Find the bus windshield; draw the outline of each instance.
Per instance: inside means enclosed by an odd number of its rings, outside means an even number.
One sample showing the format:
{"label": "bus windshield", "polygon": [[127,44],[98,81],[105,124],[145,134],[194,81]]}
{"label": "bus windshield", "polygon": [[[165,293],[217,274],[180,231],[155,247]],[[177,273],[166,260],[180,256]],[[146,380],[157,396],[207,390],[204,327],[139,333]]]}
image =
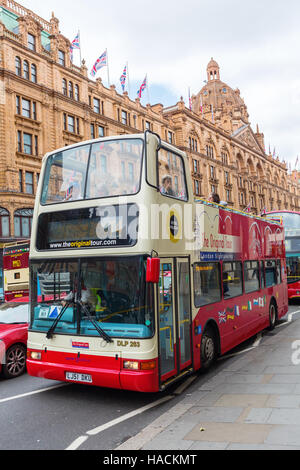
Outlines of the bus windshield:
{"label": "bus windshield", "polygon": [[56,262],[32,263],[32,282],[31,325],[32,331],[40,331],[47,332],[64,307],[64,313],[55,329],[56,334],[73,334],[87,336],[98,336],[99,333],[91,321],[91,317],[95,320],[104,332],[111,337],[150,338],[154,332],[154,326],[153,285],[145,283],[146,257],[136,256],[116,259],[112,258],[99,258],[69,261],[61,260]]}
{"label": "bus windshield", "polygon": [[300,234],[300,215],[299,213],[287,212],[279,212],[277,213],[273,212],[266,215],[267,218],[272,219],[278,220],[278,222],[282,222],[283,225],[285,229],[285,232],[286,236],[299,236]]}
{"label": "bus windshield", "polygon": [[143,150],[143,141],[139,139],[119,139],[92,143],[63,150],[50,156],[47,161],[41,199],[42,204],[52,204],[79,200],[92,199],[135,194],[139,191],[140,187]]}

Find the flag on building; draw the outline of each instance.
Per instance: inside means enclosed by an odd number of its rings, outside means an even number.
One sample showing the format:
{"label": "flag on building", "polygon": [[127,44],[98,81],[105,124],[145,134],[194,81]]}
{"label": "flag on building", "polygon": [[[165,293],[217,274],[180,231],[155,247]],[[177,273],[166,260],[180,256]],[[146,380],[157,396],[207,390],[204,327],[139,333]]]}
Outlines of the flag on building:
{"label": "flag on building", "polygon": [[297,154],[297,157],[295,165],[296,171],[298,166],[298,161],[299,159]]}
{"label": "flag on building", "polygon": [[190,91],[190,87],[189,89],[189,109],[192,110],[192,101]]}
{"label": "flag on building", "polygon": [[102,68],[106,66],[107,66],[107,50],[105,50],[105,51],[96,61],[90,73],[91,73],[91,76],[95,77],[98,71]]}
{"label": "flag on building", "polygon": [[76,49],[80,49],[80,33],[78,32],[76,36],[72,42],[70,48],[70,58],[73,63],[73,50]]}
{"label": "flag on building", "polygon": [[139,98],[143,97],[142,96],[143,91],[147,88],[147,74],[142,84],[137,92],[138,99]]}
{"label": "flag on building", "polygon": [[120,78],[121,86],[124,93],[125,87],[127,76],[127,64],[124,68],[123,72]]}
{"label": "flag on building", "polygon": [[250,202],[246,208],[245,207],[245,212],[249,212],[247,213],[251,212],[251,204]]}

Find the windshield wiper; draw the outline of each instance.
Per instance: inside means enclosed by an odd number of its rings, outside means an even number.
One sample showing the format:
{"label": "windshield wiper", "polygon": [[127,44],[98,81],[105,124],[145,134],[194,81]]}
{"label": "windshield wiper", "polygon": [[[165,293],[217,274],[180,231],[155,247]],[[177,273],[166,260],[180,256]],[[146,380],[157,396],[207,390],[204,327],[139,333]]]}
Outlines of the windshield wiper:
{"label": "windshield wiper", "polygon": [[50,328],[49,329],[46,336],[48,340],[49,339],[52,339],[54,331],[55,331],[57,325],[61,319],[67,309],[70,305],[70,303],[66,303],[66,304],[62,309],[60,313],[54,321]]}
{"label": "windshield wiper", "polygon": [[86,307],[79,301],[74,302],[80,307],[87,317],[88,319],[93,325],[98,332],[101,337],[108,343],[113,343],[113,341],[111,337],[102,329],[92,317],[90,314],[90,313]]}

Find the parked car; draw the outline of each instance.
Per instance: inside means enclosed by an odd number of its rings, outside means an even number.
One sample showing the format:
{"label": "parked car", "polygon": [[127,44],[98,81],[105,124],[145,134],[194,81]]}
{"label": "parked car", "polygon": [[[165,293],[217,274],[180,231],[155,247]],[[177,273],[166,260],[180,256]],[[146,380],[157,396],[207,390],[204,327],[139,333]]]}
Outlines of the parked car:
{"label": "parked car", "polygon": [[23,374],[26,370],[27,339],[28,335],[29,317],[29,303],[5,303],[0,305],[0,371],[4,377],[9,379],[17,377]]}

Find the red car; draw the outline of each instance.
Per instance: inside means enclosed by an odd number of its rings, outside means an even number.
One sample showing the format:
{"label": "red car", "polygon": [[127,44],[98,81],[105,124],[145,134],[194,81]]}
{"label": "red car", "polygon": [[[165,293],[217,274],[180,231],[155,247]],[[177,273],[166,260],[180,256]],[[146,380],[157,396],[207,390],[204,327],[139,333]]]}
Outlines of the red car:
{"label": "red car", "polygon": [[9,379],[17,377],[23,374],[26,369],[26,354],[29,319],[29,303],[4,303],[0,305],[0,371],[4,377]]}

